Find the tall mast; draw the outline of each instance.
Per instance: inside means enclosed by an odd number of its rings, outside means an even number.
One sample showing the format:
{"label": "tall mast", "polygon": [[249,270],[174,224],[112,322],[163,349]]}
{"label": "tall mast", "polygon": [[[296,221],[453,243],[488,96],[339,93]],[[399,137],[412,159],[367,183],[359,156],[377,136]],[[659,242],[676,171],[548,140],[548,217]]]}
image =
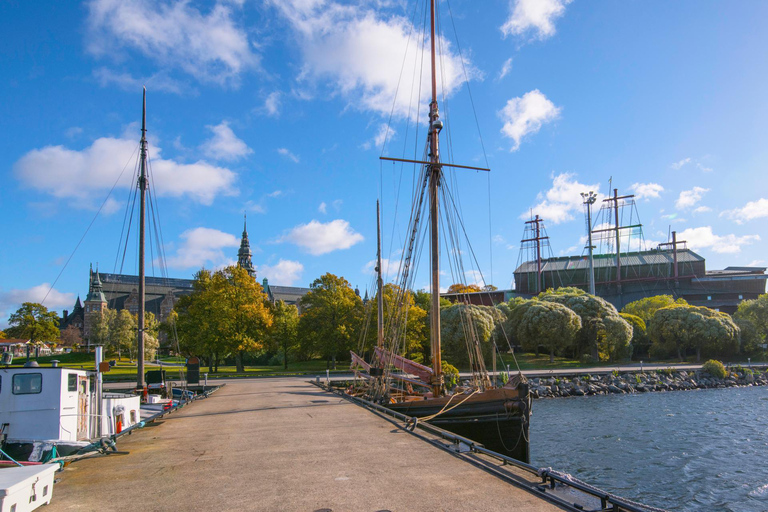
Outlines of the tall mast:
{"label": "tall mast", "polygon": [[147,176],[146,178],[147,158],[146,119],[146,89],[144,86],[143,93],[142,126],[141,130],[142,134],[140,144],[140,172],[138,183],[140,194],[140,212],[139,269],[138,302],[137,365],[137,387],[142,390],[145,384],[144,377],[144,348],[145,308],[145,229]]}
{"label": "tall mast", "polygon": [[432,390],[435,397],[441,394],[443,380],[441,358],[440,284],[439,279],[439,188],[441,176],[441,168],[439,164],[439,140],[438,135],[442,125],[439,116],[437,100],[435,40],[435,0],[430,0],[431,33],[431,89],[432,95],[429,116],[430,121],[429,130],[429,179],[431,255],[431,345],[433,374]]}
{"label": "tall mast", "polygon": [[383,291],[382,268],[381,245],[380,207],[377,199],[377,264],[376,268],[377,274],[377,303],[378,311],[377,334],[377,346],[383,349]]}

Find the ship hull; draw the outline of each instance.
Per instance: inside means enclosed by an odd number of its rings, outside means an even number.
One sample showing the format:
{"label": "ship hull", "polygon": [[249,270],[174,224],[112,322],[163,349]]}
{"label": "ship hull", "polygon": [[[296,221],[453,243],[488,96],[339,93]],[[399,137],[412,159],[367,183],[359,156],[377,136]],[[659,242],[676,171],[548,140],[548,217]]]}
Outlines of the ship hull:
{"label": "ship hull", "polygon": [[[484,445],[488,449],[524,462],[530,463],[529,436],[530,400],[527,385],[522,384],[515,388],[497,388],[473,395],[462,402],[463,396],[448,397],[402,402],[384,405],[390,409],[411,417],[424,418],[431,424]],[[451,408],[455,404],[461,403],[457,407]]]}

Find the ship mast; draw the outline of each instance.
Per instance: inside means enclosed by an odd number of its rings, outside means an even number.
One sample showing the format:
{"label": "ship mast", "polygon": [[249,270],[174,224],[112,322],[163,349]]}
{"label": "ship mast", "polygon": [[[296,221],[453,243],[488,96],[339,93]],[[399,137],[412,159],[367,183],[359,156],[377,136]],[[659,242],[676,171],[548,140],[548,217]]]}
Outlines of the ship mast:
{"label": "ship mast", "polygon": [[380,207],[378,199],[377,202],[377,264],[376,268],[377,274],[377,305],[378,309],[377,332],[377,347],[383,348],[383,333],[384,329],[383,316],[383,291],[382,268],[381,245]]}
{"label": "ship mast", "polygon": [[438,194],[441,176],[441,167],[439,163],[439,132],[442,127],[438,112],[436,78],[435,31],[435,0],[430,0],[430,18],[431,26],[430,34],[431,56],[431,98],[429,116],[429,168],[430,230],[431,277],[431,348],[433,373],[432,390],[435,397],[440,396],[443,382],[441,358],[440,286],[439,275],[439,198]]}
{"label": "ship mast", "polygon": [[137,342],[137,388],[143,390],[145,385],[144,376],[144,343],[145,313],[145,233],[146,201],[147,177],[146,178],[147,160],[146,117],[146,86],[143,90],[142,129],[142,134],[140,144],[140,171],[138,182],[140,192],[139,253],[138,315],[137,321],[138,325]]}

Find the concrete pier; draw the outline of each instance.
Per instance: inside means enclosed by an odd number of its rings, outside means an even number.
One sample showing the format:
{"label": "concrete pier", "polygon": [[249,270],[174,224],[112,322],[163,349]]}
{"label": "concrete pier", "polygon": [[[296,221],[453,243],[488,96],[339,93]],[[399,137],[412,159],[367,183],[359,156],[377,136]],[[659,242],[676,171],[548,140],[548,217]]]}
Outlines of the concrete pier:
{"label": "concrete pier", "polygon": [[168,416],[160,425],[151,426],[118,440],[118,450],[131,452],[127,455],[112,455],[78,461],[61,472],[47,512],[70,510],[144,510],[148,511],[191,510],[341,511],[510,510],[537,512],[562,510],[523,489],[516,487],[406,431],[391,422],[298,378],[251,379],[229,384],[207,399],[194,403]]}

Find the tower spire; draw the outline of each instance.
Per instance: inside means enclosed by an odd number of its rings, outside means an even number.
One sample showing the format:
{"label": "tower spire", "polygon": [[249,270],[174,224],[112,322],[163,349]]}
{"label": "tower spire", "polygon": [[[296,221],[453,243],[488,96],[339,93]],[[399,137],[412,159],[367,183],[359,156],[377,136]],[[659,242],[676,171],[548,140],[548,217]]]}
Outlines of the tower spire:
{"label": "tower spire", "polygon": [[245,269],[251,277],[256,278],[256,271],[252,262],[252,253],[249,242],[247,231],[247,218],[244,213],[244,227],[240,247],[238,251],[238,266]]}

